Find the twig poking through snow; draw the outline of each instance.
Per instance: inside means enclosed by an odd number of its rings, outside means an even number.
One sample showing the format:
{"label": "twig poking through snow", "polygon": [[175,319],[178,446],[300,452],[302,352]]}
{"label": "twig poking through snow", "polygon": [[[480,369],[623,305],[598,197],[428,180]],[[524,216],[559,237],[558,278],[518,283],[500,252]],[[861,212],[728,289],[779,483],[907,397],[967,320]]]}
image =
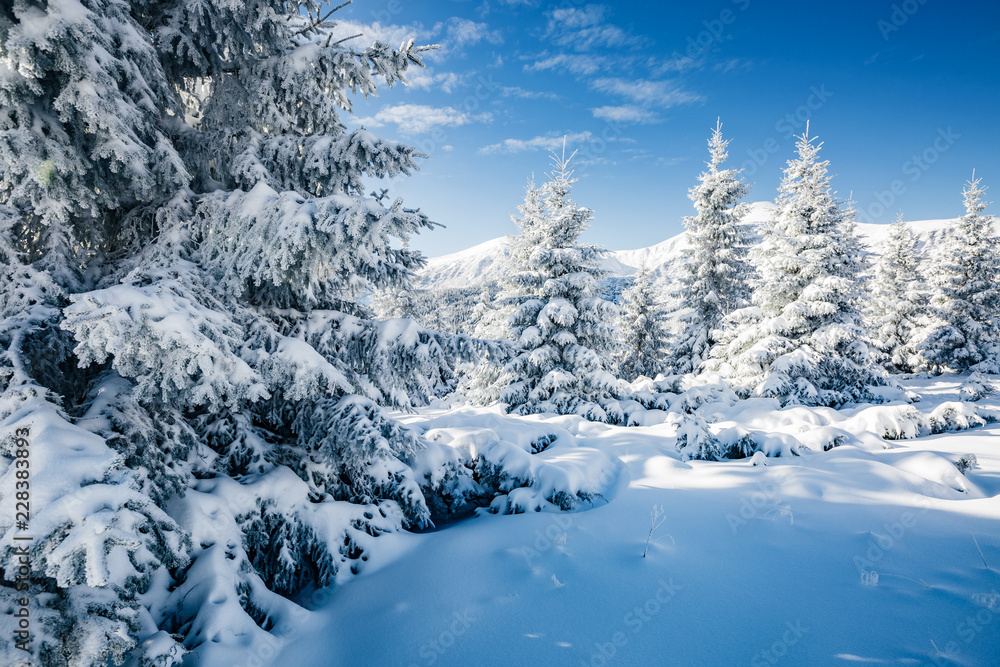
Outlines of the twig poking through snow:
{"label": "twig poking through snow", "polygon": [[972,536],[977,548],[984,563],[984,565],[987,569],[991,569],[988,564],[982,551],[974,534],[970,533]]}
{"label": "twig poking through snow", "polygon": [[[651,538],[655,530],[660,527],[665,520],[665,514],[662,505],[658,506],[654,504],[651,513],[651,526],[647,538],[643,554],[643,558],[646,557]],[[670,541],[673,541],[672,536]]]}

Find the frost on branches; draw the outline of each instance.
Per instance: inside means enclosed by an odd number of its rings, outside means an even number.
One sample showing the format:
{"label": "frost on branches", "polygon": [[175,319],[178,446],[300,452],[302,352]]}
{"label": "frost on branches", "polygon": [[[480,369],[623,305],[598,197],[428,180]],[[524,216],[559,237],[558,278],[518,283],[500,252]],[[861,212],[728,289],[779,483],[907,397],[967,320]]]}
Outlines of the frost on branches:
{"label": "frost on branches", "polygon": [[[373,43],[358,49],[330,38],[334,25],[322,3],[94,0],[34,2],[19,0],[0,6],[0,464],[0,501],[7,507],[18,490],[18,433],[30,432],[32,513],[29,580],[34,633],[23,655],[3,621],[0,662],[14,664],[28,655],[42,665],[99,665],[126,660],[163,667],[195,658],[211,665],[245,661],[233,651],[252,652],[289,628],[302,610],[288,599],[358,569],[380,533],[428,524],[427,502],[407,462],[423,443],[381,407],[417,405],[454,386],[454,365],[470,343],[427,330],[408,320],[373,321],[359,299],[374,290],[404,290],[424,259],[405,244],[410,236],[433,225],[421,212],[365,191],[365,180],[411,173],[417,166],[415,149],[344,127],[336,109],[351,109],[351,96],[400,83],[427,47]],[[17,526],[6,513],[0,520],[0,605],[9,608],[16,591]]]}
{"label": "frost on branches", "polygon": [[611,356],[617,331],[613,323],[617,315],[617,308],[600,297],[598,260],[602,251],[596,246],[580,243],[579,236],[586,228],[592,215],[589,209],[577,207],[570,197],[574,179],[564,150],[561,157],[553,154],[553,170],[548,181],[539,189],[537,204],[533,200],[533,188],[529,188],[521,222],[523,237],[514,243],[511,262],[524,268],[511,277],[499,300],[511,306],[508,334],[518,351],[502,370],[500,400],[508,404],[510,411],[519,414],[545,413],[579,414],[595,420],[616,422],[622,419],[616,401],[617,381],[612,372]]}
{"label": "frost on branches", "polygon": [[694,203],[697,214],[684,220],[690,245],[684,252],[682,285],[679,308],[686,312],[682,319],[688,323],[671,350],[669,363],[675,373],[697,372],[718,340],[718,333],[724,318],[734,311],[749,305],[750,287],[754,272],[747,259],[748,250],[754,241],[754,231],[742,222],[747,210],[742,201],[750,189],[742,182],[740,170],[720,169],[728,155],[727,148],[729,141],[722,138],[721,123],[717,124],[708,143],[710,156],[708,170],[699,175],[699,184],[690,190],[689,197]]}
{"label": "frost on branches", "polygon": [[994,217],[983,214],[989,203],[982,199],[986,191],[974,177],[963,190],[966,214],[948,230],[933,259],[928,276],[932,287],[931,308],[937,322],[920,346],[923,355],[934,365],[962,372],[972,370],[993,373],[1000,373],[1000,288],[997,284],[997,277],[1000,272],[1000,253],[994,233]]}
{"label": "frost on branches", "polygon": [[831,190],[828,162],[819,160],[820,146],[806,131],[797,141],[797,157],[789,161],[779,188],[778,213],[762,230],[762,242],[751,255],[759,276],[753,296],[753,306],[733,313],[731,320],[732,329],[720,355],[731,365],[731,380],[739,395],[779,398],[783,403],[836,406],[853,401],[879,400],[878,386],[887,384],[883,373],[874,366],[861,324],[859,304],[866,258],[855,234],[851,211],[844,208]]}
{"label": "frost on branches", "polygon": [[890,372],[910,373],[919,371],[926,364],[918,349],[919,337],[927,325],[927,312],[917,239],[899,214],[889,229],[889,233],[876,264],[869,296],[865,301],[865,313],[873,347],[883,366]]}

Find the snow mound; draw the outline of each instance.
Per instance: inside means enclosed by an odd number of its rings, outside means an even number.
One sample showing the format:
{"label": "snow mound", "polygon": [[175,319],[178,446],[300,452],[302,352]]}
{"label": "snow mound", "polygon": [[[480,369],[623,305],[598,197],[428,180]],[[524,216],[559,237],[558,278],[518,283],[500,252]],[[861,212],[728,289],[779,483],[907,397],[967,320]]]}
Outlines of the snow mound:
{"label": "snow mound", "polygon": [[437,497],[443,499],[431,511],[436,520],[475,508],[492,514],[513,514],[544,511],[567,511],[590,507],[605,501],[605,494],[617,478],[618,464],[602,450],[582,445],[569,430],[550,422],[533,421],[493,413],[480,409],[465,409],[437,419],[430,419],[419,424],[428,447],[415,455],[412,466],[428,497]]}

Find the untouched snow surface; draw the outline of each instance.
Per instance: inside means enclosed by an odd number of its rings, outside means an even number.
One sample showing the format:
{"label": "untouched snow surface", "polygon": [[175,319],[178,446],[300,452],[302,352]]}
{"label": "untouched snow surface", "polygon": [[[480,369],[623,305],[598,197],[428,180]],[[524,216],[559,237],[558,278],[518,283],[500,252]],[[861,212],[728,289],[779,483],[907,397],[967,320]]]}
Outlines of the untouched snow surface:
{"label": "untouched snow surface", "polygon": [[[675,450],[676,415],[657,420],[651,411],[641,427],[610,427],[569,417],[519,418],[468,407],[427,409],[401,418],[442,438],[452,422],[455,442],[477,418],[502,438],[551,428],[562,444],[542,452],[548,465],[579,471],[588,457],[616,463],[599,502],[586,511],[476,516],[422,534],[387,534],[362,573],[330,591],[327,603],[294,628],[286,628],[275,664],[301,667],[343,665],[1000,665],[1000,425],[991,424],[957,432],[886,442],[882,434],[919,432],[918,423],[956,426],[964,415],[997,417],[1000,399],[992,395],[976,403],[958,404],[961,376],[906,381],[924,400],[912,405],[866,406],[840,411],[796,407],[781,409],[768,400],[707,404],[697,410],[717,431],[738,426],[776,443],[768,448],[786,455],[721,462],[682,462]],[[978,462],[963,475],[955,463],[971,453]],[[653,512],[659,525],[650,533]]]}

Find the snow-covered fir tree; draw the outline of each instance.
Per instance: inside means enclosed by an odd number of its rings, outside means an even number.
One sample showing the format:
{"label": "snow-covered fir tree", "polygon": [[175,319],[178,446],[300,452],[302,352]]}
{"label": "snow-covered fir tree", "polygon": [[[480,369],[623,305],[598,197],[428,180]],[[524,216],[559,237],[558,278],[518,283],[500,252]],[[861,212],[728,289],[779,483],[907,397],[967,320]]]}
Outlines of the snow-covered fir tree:
{"label": "snow-covered fir tree", "polygon": [[930,363],[940,368],[947,368],[957,371],[977,370],[992,373],[1000,372],[1000,289],[996,280],[1000,270],[1000,251],[997,247],[993,216],[983,214],[989,203],[984,200],[985,190],[974,174],[963,190],[966,214],[947,230],[932,260],[928,277],[932,288],[931,305],[933,314],[938,321],[920,345],[920,350]]}
{"label": "snow-covered fir tree", "polygon": [[603,251],[597,246],[581,243],[579,238],[593,216],[591,210],[577,206],[570,196],[575,181],[564,149],[561,156],[552,153],[553,168],[548,181],[538,190],[536,202],[534,188],[529,187],[521,221],[523,235],[513,243],[511,265],[524,267],[507,280],[499,298],[501,303],[511,305],[512,313],[508,319],[508,336],[518,350],[502,371],[500,400],[508,404],[510,411],[520,414],[549,412],[586,415],[589,419],[618,422],[622,417],[616,401],[617,381],[613,373],[613,350],[618,332],[615,326],[618,310],[615,305],[601,298],[599,258]]}
{"label": "snow-covered fir tree", "polygon": [[827,161],[818,159],[821,145],[808,135],[808,129],[797,141],[797,156],[789,161],[780,185],[777,214],[763,226],[761,243],[750,254],[759,275],[753,295],[753,306],[733,312],[730,318],[730,330],[718,353],[727,361],[735,390],[743,396],[775,397],[785,403],[836,406],[852,401],[879,399],[875,387],[886,384],[884,374],[873,361],[862,325],[859,309],[866,258],[854,230],[853,212],[838,200],[831,190]]}
{"label": "snow-covered fir tree", "polygon": [[511,216],[511,220],[520,230],[520,234],[508,236],[505,240],[504,249],[500,262],[500,282],[483,285],[480,303],[476,308],[474,329],[475,335],[485,338],[507,338],[510,334],[510,318],[516,306],[533,293],[533,286],[520,281],[519,276],[533,267],[530,262],[532,253],[542,240],[541,233],[545,214],[542,189],[537,187],[533,176],[528,182],[525,189],[525,200],[517,207],[521,217]]}
{"label": "snow-covered fir tree", "polygon": [[299,609],[285,597],[330,583],[341,568],[356,569],[378,534],[429,521],[428,505],[407,461],[422,446],[415,436],[385,415],[380,405],[410,406],[453,384],[453,364],[461,344],[406,320],[375,323],[356,298],[373,290],[404,287],[423,260],[404,241],[432,224],[420,212],[366,193],[365,179],[409,174],[417,167],[415,149],[344,126],[336,110],[351,110],[351,96],[400,83],[425,49],[406,42],[398,50],[377,42],[358,49],[332,38],[329,8],[318,2],[80,0],[73,3],[16,1],[0,5],[0,456],[0,500],[7,508],[20,487],[15,460],[29,442],[32,454],[31,573],[18,582],[18,528],[11,513],[0,513],[0,602],[6,614],[23,589],[30,592],[36,631],[19,651],[10,632],[0,636],[0,663],[103,665],[130,657],[144,665],[172,665],[196,656],[208,664],[233,663],[233,650],[255,650],[268,631],[282,632]]}
{"label": "snow-covered fir tree", "polygon": [[[537,187],[532,176],[526,185],[524,201],[517,207],[521,217],[511,216],[511,221],[521,230],[521,234],[508,236],[504,242],[499,281],[487,281],[482,285],[477,303],[472,314],[472,334],[477,337],[491,340],[508,341],[512,331],[510,319],[516,307],[533,294],[533,286],[520,282],[518,276],[532,268],[529,262],[531,254],[540,240],[539,231],[544,215],[541,189]],[[511,350],[507,349],[497,354],[489,354],[471,369],[462,383],[461,390],[473,401],[487,405],[498,401],[503,390],[503,367],[510,359]]]}
{"label": "snow-covered fir tree", "polygon": [[889,228],[889,233],[876,263],[868,297],[864,300],[866,321],[873,347],[884,367],[891,372],[911,373],[920,370],[925,363],[918,350],[921,333],[927,325],[927,306],[922,276],[918,241],[900,213]]}
{"label": "snow-covered fir tree", "polygon": [[748,251],[754,240],[754,231],[742,222],[748,208],[741,202],[750,189],[743,183],[740,170],[721,168],[727,157],[728,140],[722,139],[721,122],[717,122],[708,143],[710,158],[707,163],[708,169],[699,176],[699,184],[690,190],[689,197],[694,203],[697,215],[684,218],[689,244],[683,255],[683,274],[679,294],[679,308],[685,312],[683,319],[687,324],[670,350],[669,365],[675,373],[697,372],[717,341],[718,331],[724,318],[735,310],[749,305],[750,288],[753,272],[747,258]]}
{"label": "snow-covered fir tree", "polygon": [[[413,318],[416,308],[416,300],[413,286],[408,281],[403,283],[376,290],[372,295],[371,308],[378,319]],[[408,244],[404,241],[402,245],[404,250],[408,250]]]}
{"label": "snow-covered fir tree", "polygon": [[396,288],[388,288],[380,290],[373,294],[371,306],[374,313],[379,319],[410,318],[414,317],[416,309],[416,300],[414,291],[409,285]]}
{"label": "snow-covered fir tree", "polygon": [[657,301],[657,296],[650,273],[644,262],[635,277],[634,283],[623,292],[620,323],[621,341],[619,376],[629,381],[642,375],[653,379],[662,370],[666,348],[666,331],[664,326],[662,309]]}

